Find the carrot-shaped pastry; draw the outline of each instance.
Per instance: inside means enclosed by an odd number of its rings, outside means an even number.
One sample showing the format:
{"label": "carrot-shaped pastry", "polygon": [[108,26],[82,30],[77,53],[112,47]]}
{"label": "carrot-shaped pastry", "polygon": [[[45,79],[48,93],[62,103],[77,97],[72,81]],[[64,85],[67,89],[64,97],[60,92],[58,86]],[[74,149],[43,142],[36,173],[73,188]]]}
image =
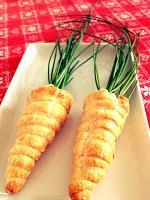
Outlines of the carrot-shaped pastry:
{"label": "carrot-shaped pastry", "polygon": [[14,193],[18,192],[22,189],[34,166],[36,162],[45,150],[48,144],[52,143],[55,137],[55,135],[60,129],[66,120],[70,109],[72,104],[72,97],[70,93],[63,88],[72,80],[72,74],[76,67],[78,68],[79,61],[76,52],[81,41],[83,36],[83,31],[81,31],[80,34],[76,32],[72,32],[71,36],[67,40],[67,45],[63,48],[59,40],[54,47],[49,60],[48,67],[48,80],[50,85],[45,85],[32,90],[28,96],[24,109],[17,122],[16,134],[17,136],[15,143],[9,153],[8,162],[5,175],[6,179],[6,191],[10,193]]}
{"label": "carrot-shaped pastry", "polygon": [[[89,200],[91,192],[95,188],[97,184],[103,180],[105,173],[114,157],[116,142],[116,140],[121,133],[125,123],[127,117],[129,112],[129,96],[131,96],[136,84],[136,75],[139,57],[136,44],[137,40],[137,36],[127,30],[120,28],[123,34],[121,38],[117,38],[115,44],[108,42],[116,47],[116,55],[115,59],[110,76],[106,89],[100,88],[100,84],[99,77],[96,64],[96,56],[98,51],[98,47],[94,54],[94,70],[95,80],[98,91],[91,94],[85,99],[83,106],[83,114],[80,125],[78,129],[77,134],[75,145],[73,149],[73,167],[72,174],[69,187],[69,195],[72,200]],[[129,60],[131,53],[132,51],[134,58],[134,60],[130,65]]]}
{"label": "carrot-shaped pastry", "polygon": [[9,153],[7,169],[5,174],[6,178],[6,191],[8,192],[15,193],[21,190],[24,185],[34,166],[36,160],[38,160],[41,155],[45,150],[48,144],[52,143],[54,139],[56,132],[58,132],[60,128],[66,120],[69,111],[72,103],[72,97],[70,93],[65,90],[58,88],[53,85],[45,85],[32,90],[30,94],[28,95],[26,104],[23,112],[19,118],[17,124],[17,128],[16,132],[17,136],[15,143]]}

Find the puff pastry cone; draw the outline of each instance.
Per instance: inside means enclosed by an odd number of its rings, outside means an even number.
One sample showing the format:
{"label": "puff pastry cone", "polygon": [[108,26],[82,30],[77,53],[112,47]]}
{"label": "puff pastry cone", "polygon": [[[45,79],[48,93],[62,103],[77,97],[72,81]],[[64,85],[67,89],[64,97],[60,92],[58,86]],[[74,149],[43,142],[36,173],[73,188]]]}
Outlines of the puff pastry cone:
{"label": "puff pastry cone", "polygon": [[[104,40],[109,44],[113,45],[115,49],[115,57],[106,86],[106,89],[101,88],[101,81],[99,77],[99,70],[101,76],[105,75],[105,70],[107,71],[107,64],[106,69],[102,72],[97,59],[98,52],[100,49],[98,44],[96,48],[93,47],[93,71],[95,83],[97,91],[89,95],[85,100],[83,106],[83,114],[79,128],[78,128],[76,140],[73,150],[73,168],[69,188],[69,194],[72,200],[90,200],[91,193],[98,183],[102,181],[107,170],[114,157],[116,141],[122,131],[129,112],[129,100],[132,95],[137,84],[137,74],[139,59],[140,58],[138,49],[139,43],[139,33],[134,33],[121,23],[110,18],[104,19],[96,17],[90,16],[89,19],[93,19],[100,24],[108,25],[107,27],[111,29],[114,37],[111,41],[108,39]],[[103,42],[103,38],[101,38]]]}
{"label": "puff pastry cone", "polygon": [[[27,102],[25,106],[24,110],[17,123],[17,131],[16,129],[17,136],[16,141],[9,154],[8,163],[5,175],[6,177],[6,192],[16,193],[22,189],[34,166],[36,161],[46,149],[47,145],[53,142],[55,135],[60,129],[66,120],[69,111],[72,103],[72,97],[70,93],[63,89],[71,82],[73,78],[72,76],[74,72],[78,67],[77,66],[80,60],[76,55],[79,45],[82,40],[83,36],[83,30],[86,31],[85,29],[89,24],[88,22],[78,28],[79,32],[77,35],[76,32],[77,30],[72,31],[71,36],[66,35],[66,41],[67,41],[65,46],[62,45],[59,37],[51,52],[48,63],[48,82],[50,85],[40,87],[32,91],[27,98]],[[84,52],[82,51],[80,55]],[[86,62],[89,60],[87,58]]]}
{"label": "puff pastry cone", "polygon": [[73,168],[72,175],[69,187],[69,192],[71,200],[89,200],[90,198],[91,191],[95,188],[98,183],[102,181],[105,174],[114,156],[116,140],[120,134],[123,128],[124,124],[129,112],[129,102],[127,98],[123,96],[116,97],[116,94],[110,93],[105,89],[101,89],[96,92],[91,94],[85,99],[83,107],[83,114],[82,118],[81,123],[78,130],[75,145],[73,151]]}
{"label": "puff pastry cone", "polygon": [[64,123],[65,122],[72,103],[72,97],[70,93],[65,90],[57,88],[52,85],[46,85],[35,89],[31,91],[27,98],[26,104],[22,113],[17,122],[16,135],[16,140],[14,145],[9,153],[8,162],[5,175],[6,179],[6,185],[5,190],[10,193],[15,193],[20,191],[23,187],[32,170],[34,167],[36,162],[40,157],[45,150],[48,145],[52,143],[54,139],[56,134]]}

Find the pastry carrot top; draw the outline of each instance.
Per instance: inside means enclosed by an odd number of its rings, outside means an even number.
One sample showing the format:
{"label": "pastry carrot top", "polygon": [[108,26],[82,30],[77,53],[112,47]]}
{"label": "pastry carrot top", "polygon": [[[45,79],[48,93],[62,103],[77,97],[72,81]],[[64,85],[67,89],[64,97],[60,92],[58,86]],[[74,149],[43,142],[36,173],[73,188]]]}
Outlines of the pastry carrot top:
{"label": "pastry carrot top", "polygon": [[[85,15],[73,15],[76,17],[80,17],[78,21],[86,23],[87,20],[89,27],[90,25],[93,29],[92,23],[93,21],[95,26],[95,24],[100,24],[107,30],[105,35],[102,37],[96,35],[92,33],[88,33],[83,31],[84,34],[106,43],[106,45],[110,44],[110,45],[114,46],[116,50],[116,54],[109,79],[106,88],[109,92],[114,93],[117,95],[124,95],[129,98],[132,94],[136,86],[137,82],[137,76],[136,78],[139,61],[138,42],[139,44],[139,33],[135,33],[130,30],[124,25],[116,19],[112,19],[108,17],[102,17],[104,18],[92,16],[90,12],[89,14]],[[93,54],[94,55],[90,56],[94,58],[94,73],[96,86],[99,91],[100,88],[100,83],[96,62],[97,55],[105,46],[101,48],[100,43],[97,47],[93,52]],[[111,33],[114,37],[115,38],[111,41],[106,38],[107,33]],[[75,31],[79,33],[80,33],[80,30],[73,30]],[[131,57],[133,58],[131,61]],[[71,30],[73,29],[68,29]]]}
{"label": "pastry carrot top", "polygon": [[[102,19],[95,17],[91,17],[91,19],[96,20],[110,26],[114,35],[115,41],[111,42],[103,38],[99,38],[109,44],[113,45],[116,49],[116,54],[115,58],[109,78],[106,88],[110,93],[114,93],[117,95],[123,95],[129,98],[132,94],[136,86],[137,82],[137,76],[136,78],[139,61],[139,54],[138,49],[139,35],[132,32],[128,29],[124,25],[120,23],[119,25],[110,21]],[[98,44],[96,51],[94,50],[93,59],[94,57],[94,74],[96,86],[98,90],[100,89],[100,85],[99,76],[97,68],[96,59],[100,44],[99,46]],[[132,56],[132,61],[131,59]]]}
{"label": "pastry carrot top", "polygon": [[56,87],[63,89],[69,83],[70,83],[73,78],[72,75],[74,71],[88,60],[88,59],[84,61],[84,63],[80,63],[80,66],[79,65],[79,58],[78,60],[79,55],[80,55],[92,45],[93,44],[90,44],[77,54],[76,53],[79,46],[81,42],[83,37],[87,30],[90,22],[90,19],[85,20],[87,21],[79,21],[79,27],[72,31],[70,37],[67,37],[66,35],[66,45],[64,48],[60,42],[60,38],[58,36],[58,40],[55,45],[49,59],[48,66],[48,80],[49,84],[53,84]]}

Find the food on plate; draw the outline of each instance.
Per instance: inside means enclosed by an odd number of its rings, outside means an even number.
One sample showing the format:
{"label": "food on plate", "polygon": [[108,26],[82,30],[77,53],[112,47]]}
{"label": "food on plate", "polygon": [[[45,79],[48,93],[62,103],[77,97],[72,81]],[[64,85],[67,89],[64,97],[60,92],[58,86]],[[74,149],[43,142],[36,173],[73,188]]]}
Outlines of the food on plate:
{"label": "food on plate", "polygon": [[[136,77],[139,58],[137,46],[138,39],[138,35],[134,34],[126,28],[118,25],[113,27],[117,33],[114,32],[116,40],[112,43],[108,41],[109,45],[113,45],[116,49],[116,55],[106,89],[100,87],[100,83],[96,60],[97,55],[99,47],[99,45],[97,46],[96,51],[94,49],[94,74],[96,86],[98,91],[94,92],[85,98],[83,105],[83,113],[80,125],[78,129],[75,144],[73,150],[73,165],[72,174],[69,186],[69,195],[72,200],[89,200],[92,192],[98,183],[102,181],[107,170],[114,157],[116,143],[116,139],[118,138],[121,133],[125,123],[127,117],[129,112],[129,99],[133,92],[135,88],[137,82]],[[131,63],[130,57],[132,52],[134,59]],[[122,32],[117,36],[118,31]]]}
{"label": "food on plate", "polygon": [[[72,32],[70,38],[67,38],[67,44],[64,48],[60,43],[60,40],[56,43],[50,57],[48,64],[48,79],[49,85],[44,85],[39,87],[32,90],[28,96],[24,109],[17,122],[17,126],[16,133],[17,137],[14,145],[9,153],[8,162],[5,175],[6,179],[6,184],[5,188],[8,193],[16,193],[20,191],[23,187],[33,168],[36,162],[40,157],[45,150],[48,144],[52,143],[54,139],[56,134],[60,129],[66,120],[70,109],[72,104],[73,99],[70,93],[64,89],[66,85],[68,85],[72,78],[73,71],[75,71],[78,66],[79,61],[77,56],[75,56],[76,52],[81,41],[83,36],[83,31],[85,31],[86,27],[84,27],[82,32],[80,29],[80,34],[75,31]],[[80,54],[85,51],[81,50]]]}
{"label": "food on plate", "polygon": [[73,151],[74,156],[73,161],[73,172],[71,181],[69,189],[71,199],[76,200],[89,199],[91,191],[95,188],[96,184],[102,180],[104,176],[107,169],[112,161],[115,149],[116,140],[120,134],[125,122],[127,116],[129,111],[129,104],[128,99],[122,96],[116,97],[113,93],[109,93],[106,89],[101,89],[96,92],[91,94],[85,99],[83,107],[83,114],[81,122],[77,134],[76,142]]}
{"label": "food on plate", "polygon": [[8,192],[15,193],[21,190],[35,165],[35,161],[37,161],[45,150],[48,144],[50,144],[53,142],[56,132],[58,132],[66,120],[69,111],[72,103],[72,97],[70,93],[65,90],[58,88],[53,85],[45,85],[32,90],[30,94],[28,95],[26,104],[22,114],[19,118],[17,124],[17,128],[16,132],[17,136],[15,143],[11,150],[10,150],[8,159],[8,163],[5,176],[6,176],[6,191]]}

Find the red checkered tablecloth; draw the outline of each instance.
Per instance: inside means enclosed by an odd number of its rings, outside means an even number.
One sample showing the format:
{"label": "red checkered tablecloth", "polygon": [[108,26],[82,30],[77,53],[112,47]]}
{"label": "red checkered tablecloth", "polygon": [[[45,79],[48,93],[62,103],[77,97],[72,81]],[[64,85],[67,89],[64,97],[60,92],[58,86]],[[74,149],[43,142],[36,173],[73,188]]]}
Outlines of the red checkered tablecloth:
{"label": "red checkered tablecloth", "polygon": [[[21,58],[28,44],[32,42],[47,41],[51,40],[55,41],[57,36],[57,30],[50,28],[57,22],[58,16],[63,14],[67,16],[66,19],[69,19],[69,14],[85,14],[93,4],[96,1],[84,0],[16,0],[0,0],[0,102],[1,102],[20,61]],[[130,29],[136,32],[140,30],[141,31],[140,50],[140,57],[141,59],[138,74],[142,96],[149,124],[150,124],[150,54],[150,0],[99,0],[93,12],[94,16],[105,15],[115,17],[124,23],[126,23]],[[99,25],[95,29],[96,34],[102,34],[104,30],[103,31]],[[86,38],[85,42],[89,42],[91,38]]]}

